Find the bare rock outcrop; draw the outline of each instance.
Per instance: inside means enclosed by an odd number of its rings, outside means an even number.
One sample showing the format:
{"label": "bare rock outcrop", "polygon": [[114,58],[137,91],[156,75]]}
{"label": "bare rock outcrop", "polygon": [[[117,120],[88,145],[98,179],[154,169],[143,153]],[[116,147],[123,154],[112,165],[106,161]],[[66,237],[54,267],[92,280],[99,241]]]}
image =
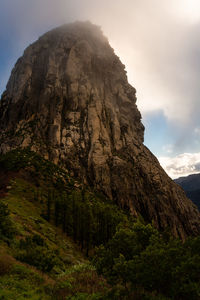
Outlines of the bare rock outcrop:
{"label": "bare rock outcrop", "polygon": [[75,22],[55,29],[45,34],[25,50],[24,54],[17,62],[13,70],[5,91],[0,102],[0,152],[6,152],[13,148],[30,146],[32,150],[36,151],[52,161],[65,167],[85,184],[89,184],[102,192],[121,207],[128,210],[134,215],[142,215],[146,221],[153,221],[156,226],[161,229],[170,227],[174,235],[179,236],[184,239],[188,234],[198,234],[200,230],[200,218],[198,210],[185,195],[182,189],[169,178],[153,155],[143,144],[144,128],[141,122],[141,115],[136,106],[136,90],[128,83],[124,65],[120,61],[98,27],[88,22]]}

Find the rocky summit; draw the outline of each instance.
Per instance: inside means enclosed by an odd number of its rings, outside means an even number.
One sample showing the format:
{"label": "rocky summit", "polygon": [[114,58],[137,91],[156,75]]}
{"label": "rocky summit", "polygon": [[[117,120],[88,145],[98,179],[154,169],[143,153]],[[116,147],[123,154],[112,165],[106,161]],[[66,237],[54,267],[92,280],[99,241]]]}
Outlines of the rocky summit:
{"label": "rocky summit", "polygon": [[64,167],[84,184],[92,186],[135,216],[141,215],[148,222],[153,222],[158,229],[170,228],[175,236],[179,236],[183,239],[190,234],[198,234],[200,230],[200,216],[196,207],[185,195],[184,191],[168,177],[156,158],[143,144],[144,128],[141,122],[141,115],[136,106],[136,90],[128,83],[125,68],[116,55],[99,28],[89,22],[76,22],[55,29],[45,34],[25,50],[24,54],[17,62],[12,72],[5,91],[0,102],[0,152],[5,153],[12,149],[20,147],[29,147],[51,161]]}

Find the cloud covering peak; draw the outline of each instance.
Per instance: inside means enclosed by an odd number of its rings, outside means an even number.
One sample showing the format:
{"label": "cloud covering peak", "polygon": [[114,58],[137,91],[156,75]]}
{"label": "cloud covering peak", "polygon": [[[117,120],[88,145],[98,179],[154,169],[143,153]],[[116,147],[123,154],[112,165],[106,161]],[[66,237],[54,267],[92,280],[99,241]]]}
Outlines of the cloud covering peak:
{"label": "cloud covering peak", "polygon": [[143,116],[143,121],[146,127],[146,144],[157,156],[168,156],[169,147],[173,157],[183,153],[200,152],[199,136],[197,128],[200,128],[199,116],[200,112],[199,98],[200,94],[200,0],[170,0],[166,1],[154,0],[104,0],[100,1],[84,0],[2,0],[0,14],[0,92],[2,93],[11,70],[16,60],[23,52],[24,48],[37,39],[40,35],[56,26],[78,20],[88,20],[100,26],[118,55],[126,66],[130,83],[137,89],[138,104]]}

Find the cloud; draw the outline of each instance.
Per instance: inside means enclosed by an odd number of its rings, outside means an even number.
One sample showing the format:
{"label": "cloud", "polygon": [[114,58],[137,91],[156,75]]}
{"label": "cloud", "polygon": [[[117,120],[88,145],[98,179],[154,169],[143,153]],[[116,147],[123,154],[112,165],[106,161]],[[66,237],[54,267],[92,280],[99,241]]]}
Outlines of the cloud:
{"label": "cloud", "polygon": [[200,136],[200,128],[198,127],[197,126],[194,130],[194,134],[197,136]]}
{"label": "cloud", "polygon": [[186,176],[200,172],[200,152],[198,153],[184,153],[174,157],[173,158],[169,157],[162,157],[158,158],[161,165],[163,167],[170,177],[174,179],[179,177]]}
{"label": "cloud", "polygon": [[[170,0],[166,1],[154,0],[103,0],[99,1],[89,0],[14,0],[4,0],[0,12],[0,37],[2,42],[4,38],[12,40],[12,53],[7,61],[13,61],[13,57],[21,55],[25,47],[37,39],[40,35],[54,27],[77,20],[90,20],[94,23],[101,25],[105,34],[127,68],[129,81],[137,89],[138,105],[146,121],[146,116],[160,110],[167,126],[167,141],[163,145],[172,143],[174,153],[194,151],[199,151],[198,136],[193,136],[194,129],[199,127],[200,104],[199,106],[200,88],[199,80],[200,76],[200,2],[196,0]],[[8,66],[4,69],[0,60],[0,88],[3,89],[3,84],[8,78],[7,72]],[[152,135],[154,140],[160,139],[161,132],[157,138],[155,129],[148,135]],[[173,142],[168,136],[173,136]],[[161,145],[160,152],[164,151]],[[0,44],[0,54],[2,52]]]}
{"label": "cloud", "polygon": [[198,22],[200,18],[200,4],[195,0],[170,0],[166,2],[157,0],[126,0],[126,2],[110,0],[95,1],[91,0],[42,0],[14,0],[7,0],[2,11],[7,17],[7,23],[15,28],[18,40],[23,46],[36,38],[40,34],[53,27],[61,24],[79,19],[85,20],[89,19],[95,23],[100,24],[127,68],[130,81],[138,89],[138,104],[143,113],[155,110],[162,109],[167,118],[188,124],[197,121],[194,117],[199,99],[200,87],[198,80],[200,73],[200,63],[199,58],[200,46],[200,27]]}

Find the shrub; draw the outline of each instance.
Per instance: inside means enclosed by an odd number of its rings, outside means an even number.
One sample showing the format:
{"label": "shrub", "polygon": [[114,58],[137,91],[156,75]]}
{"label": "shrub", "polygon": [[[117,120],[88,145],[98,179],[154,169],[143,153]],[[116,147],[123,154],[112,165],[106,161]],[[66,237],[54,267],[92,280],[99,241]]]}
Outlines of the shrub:
{"label": "shrub", "polygon": [[[71,269],[67,271],[66,275],[62,276],[55,286],[54,289],[54,295],[55,299],[79,299],[78,297],[83,295],[87,295],[88,299],[101,299],[98,295],[104,295],[107,291],[109,287],[104,278],[98,275],[93,265],[87,264],[81,264],[79,265],[74,265]],[[74,297],[71,296],[74,295]]]}
{"label": "shrub", "polygon": [[48,249],[48,247],[43,239],[38,235],[34,235],[31,237],[29,236],[19,242],[19,249],[16,255],[16,258],[21,261],[29,264],[34,266],[40,270],[46,272],[50,272],[55,265],[57,261],[56,258],[56,254],[52,251]]}
{"label": "shrub", "polygon": [[0,201],[0,239],[3,238],[13,238],[15,231],[14,226],[10,218],[9,213],[8,205],[6,204],[1,200]]}

